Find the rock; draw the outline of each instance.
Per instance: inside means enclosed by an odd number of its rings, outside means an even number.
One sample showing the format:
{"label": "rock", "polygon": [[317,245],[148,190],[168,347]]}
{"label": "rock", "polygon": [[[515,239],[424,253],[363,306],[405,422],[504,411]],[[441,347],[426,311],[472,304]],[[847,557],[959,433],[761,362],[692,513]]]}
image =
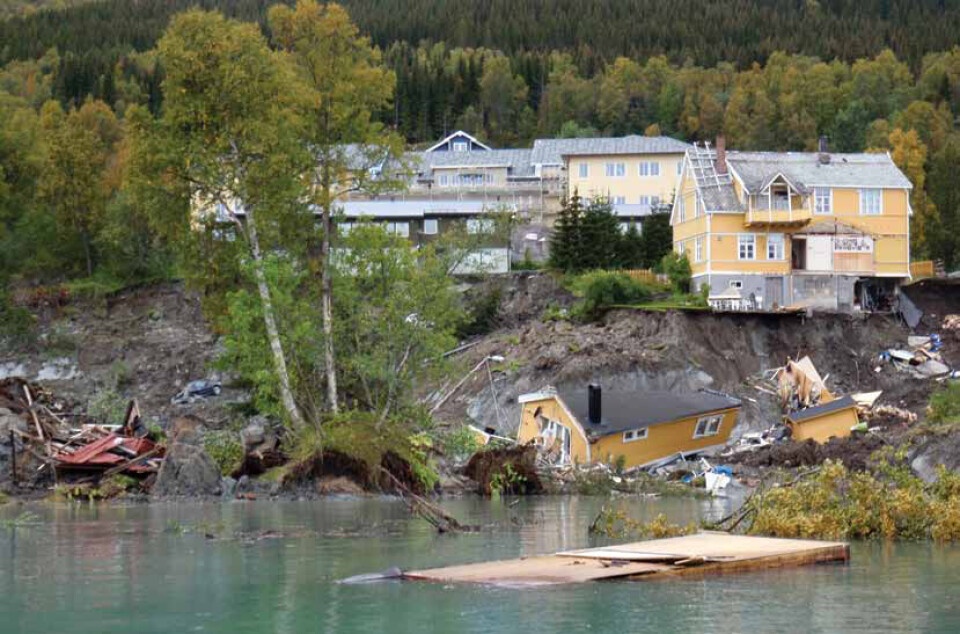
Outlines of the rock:
{"label": "rock", "polygon": [[241,443],[244,451],[244,459],[240,469],[242,474],[258,475],[281,463],[282,459],[279,450],[279,439],[266,417],[260,416],[253,418],[249,424],[240,432]]}
{"label": "rock", "polygon": [[221,473],[216,463],[203,449],[197,430],[186,428],[175,436],[158,473],[156,482],[151,493],[156,497],[175,496],[194,496],[217,495],[221,494]]}
{"label": "rock", "polygon": [[238,481],[231,477],[227,476],[222,478],[221,483],[221,496],[226,499],[235,499],[239,485]]}
{"label": "rock", "polygon": [[317,491],[320,495],[338,495],[361,496],[366,494],[362,487],[351,479],[340,476],[326,476],[317,481],[316,485]]}

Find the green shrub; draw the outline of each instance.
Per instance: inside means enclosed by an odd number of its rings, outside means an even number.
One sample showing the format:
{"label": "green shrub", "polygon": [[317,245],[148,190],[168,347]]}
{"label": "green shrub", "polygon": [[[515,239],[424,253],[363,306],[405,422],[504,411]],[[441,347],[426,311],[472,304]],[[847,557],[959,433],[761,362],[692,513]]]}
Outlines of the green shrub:
{"label": "green shrub", "polygon": [[691,266],[686,254],[678,254],[674,252],[670,252],[663,257],[660,263],[660,269],[668,277],[673,292],[677,294],[688,293],[692,276],[692,271]]}
{"label": "green shrub", "polygon": [[479,450],[481,446],[475,432],[465,425],[462,425],[441,437],[440,447],[444,455],[457,461],[461,461],[467,459]]}
{"label": "green shrub", "polygon": [[571,287],[575,295],[581,298],[573,310],[574,315],[582,320],[592,320],[598,318],[605,310],[614,305],[633,304],[648,300],[652,294],[652,289],[648,284],[634,279],[624,273],[605,271],[593,271],[579,276],[572,282]]}
{"label": "green shrub", "polygon": [[222,475],[227,476],[237,471],[243,463],[244,455],[242,446],[237,433],[229,430],[208,431],[204,437],[204,449],[217,464]]}
{"label": "green shrub", "polygon": [[960,382],[951,382],[947,386],[933,394],[930,401],[930,408],[929,421],[936,423],[960,423]]}
{"label": "green shrub", "polygon": [[472,300],[468,308],[466,319],[456,332],[458,339],[465,339],[473,336],[484,335],[494,330],[499,324],[499,313],[502,294],[500,288],[491,288]]}
{"label": "green shrub", "polygon": [[129,401],[111,388],[106,389],[102,389],[95,393],[88,404],[87,412],[89,416],[97,420],[98,424],[109,425],[119,425],[123,423],[123,418],[126,413],[126,409]]}

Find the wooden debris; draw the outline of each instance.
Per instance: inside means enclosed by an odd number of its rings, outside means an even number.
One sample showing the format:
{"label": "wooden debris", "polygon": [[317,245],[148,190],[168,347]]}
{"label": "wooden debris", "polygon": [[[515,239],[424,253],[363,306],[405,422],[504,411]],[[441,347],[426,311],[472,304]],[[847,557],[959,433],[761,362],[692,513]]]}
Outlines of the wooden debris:
{"label": "wooden debris", "polygon": [[696,535],[623,544],[617,546],[558,553],[550,555],[407,572],[402,575],[406,579],[432,581],[447,583],[456,582],[525,586],[573,583],[612,579],[644,580],[683,575],[735,572],[849,560],[849,547],[847,543],[743,536],[717,532],[701,532]]}

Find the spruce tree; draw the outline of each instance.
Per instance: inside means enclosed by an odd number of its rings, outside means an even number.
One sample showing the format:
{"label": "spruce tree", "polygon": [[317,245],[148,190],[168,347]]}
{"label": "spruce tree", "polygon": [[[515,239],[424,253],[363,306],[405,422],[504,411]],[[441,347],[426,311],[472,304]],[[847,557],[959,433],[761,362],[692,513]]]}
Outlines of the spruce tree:
{"label": "spruce tree", "polygon": [[592,202],[587,206],[583,215],[582,242],[584,247],[580,262],[580,269],[609,269],[618,267],[618,257],[622,235],[619,229],[619,222],[608,199],[600,199]]}
{"label": "spruce tree", "polygon": [[578,192],[574,192],[571,198],[563,200],[554,228],[550,243],[550,267],[562,271],[573,271],[581,269],[582,251],[582,238],[583,210]]}

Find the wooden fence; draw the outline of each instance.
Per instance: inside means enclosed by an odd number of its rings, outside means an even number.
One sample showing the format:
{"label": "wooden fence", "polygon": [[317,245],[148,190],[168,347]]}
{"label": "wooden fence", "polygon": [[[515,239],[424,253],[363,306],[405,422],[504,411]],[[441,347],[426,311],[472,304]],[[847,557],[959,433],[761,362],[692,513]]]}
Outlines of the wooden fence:
{"label": "wooden fence", "polygon": [[910,274],[915,279],[919,279],[933,277],[936,275],[936,267],[934,261],[919,261],[910,263]]}
{"label": "wooden fence", "polygon": [[666,275],[656,273],[650,269],[632,269],[630,270],[619,270],[618,272],[623,273],[629,276],[634,280],[652,284],[663,283],[667,283],[668,281]]}

